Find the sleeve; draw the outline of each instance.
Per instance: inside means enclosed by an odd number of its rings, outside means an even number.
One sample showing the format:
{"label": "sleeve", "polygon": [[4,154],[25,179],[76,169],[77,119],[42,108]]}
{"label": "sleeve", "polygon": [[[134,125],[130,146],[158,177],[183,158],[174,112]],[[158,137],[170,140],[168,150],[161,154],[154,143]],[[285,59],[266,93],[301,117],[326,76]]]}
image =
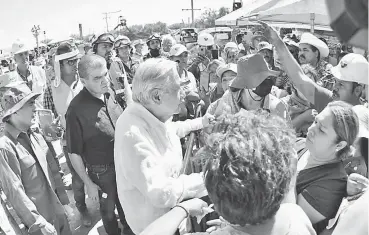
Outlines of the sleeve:
{"label": "sleeve", "polygon": [[191,91],[193,91],[197,93],[198,91],[196,80],[194,76],[191,72],[188,72],[188,75],[190,82],[191,85],[190,86]]}
{"label": "sleeve", "polygon": [[182,138],[192,131],[195,131],[203,128],[202,117],[190,120],[190,119],[183,121],[172,122],[170,125],[176,129],[177,136],[180,138]]}
{"label": "sleeve", "polygon": [[19,163],[16,157],[10,152],[4,149],[0,149],[0,185],[9,201],[14,208],[17,214],[21,219],[24,224],[28,227],[30,233],[36,231],[41,228],[45,226],[47,222],[38,212],[36,207],[26,194],[24,188],[20,179],[21,171]]}
{"label": "sleeve", "polygon": [[120,82],[118,80],[119,77],[123,77],[124,76],[122,70],[118,61],[114,60],[111,65],[110,70],[109,68],[109,73],[111,77],[111,81],[115,90],[118,90],[122,88]]}
{"label": "sleeve", "polygon": [[334,217],[339,207],[342,200],[346,193],[346,181],[337,179],[335,180],[326,180],[318,181],[304,189],[301,194],[310,205],[317,211],[325,217],[329,219]]}
{"label": "sleeve", "polygon": [[52,111],[55,117],[56,118],[58,114],[57,114],[53,99],[51,87],[52,86],[48,85],[44,93],[43,102],[44,109],[48,109]]}
{"label": "sleeve", "polygon": [[181,175],[179,178],[169,177],[164,173],[168,171],[166,164],[157,160],[161,158],[155,148],[139,133],[134,133],[131,131],[121,136],[121,138],[117,137],[116,140],[120,143],[115,155],[115,160],[116,168],[122,169],[122,172],[127,180],[129,182],[143,194],[155,207],[162,208],[169,208],[174,206],[179,202],[187,198],[193,197],[200,191],[204,189],[204,183],[201,174]]}
{"label": "sleeve", "polygon": [[66,117],[66,137],[67,147],[68,153],[71,153],[76,154],[82,156],[84,144],[83,141],[83,134],[82,125],[80,121],[77,116],[76,112],[70,107],[67,112]]}
{"label": "sleeve", "polygon": [[333,101],[332,97],[332,93],[331,91],[316,84],[315,86],[314,99],[314,104],[315,108],[318,112],[319,113],[327,106],[329,102]]}

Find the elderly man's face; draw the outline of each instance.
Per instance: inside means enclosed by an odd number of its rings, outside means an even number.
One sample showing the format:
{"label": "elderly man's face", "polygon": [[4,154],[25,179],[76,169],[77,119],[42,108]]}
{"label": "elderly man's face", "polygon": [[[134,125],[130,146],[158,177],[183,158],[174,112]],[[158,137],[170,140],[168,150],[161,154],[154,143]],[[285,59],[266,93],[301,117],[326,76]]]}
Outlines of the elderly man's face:
{"label": "elderly man's face", "polygon": [[33,123],[35,116],[36,112],[36,108],[35,99],[31,99],[25,103],[23,107],[13,114],[11,116],[12,122],[16,122],[21,128],[28,129]]}
{"label": "elderly man's face", "polygon": [[183,98],[183,96],[182,92],[180,88],[180,79],[177,71],[173,69],[171,77],[172,76],[173,76],[174,82],[171,86],[172,87],[168,87],[167,91],[163,92],[160,99],[160,103],[159,107],[162,111],[164,113],[171,115],[175,114],[179,109],[179,106]]}
{"label": "elderly man's face", "polygon": [[83,84],[86,88],[91,93],[96,96],[100,96],[108,92],[110,92],[109,91],[108,70],[105,64],[95,68],[91,68],[88,72],[88,78],[85,78],[81,79],[81,80]]}
{"label": "elderly man's face", "polygon": [[139,53],[141,53],[143,48],[143,45],[141,44],[139,44],[135,46],[136,51]]}
{"label": "elderly man's face", "polygon": [[29,52],[27,51],[25,52],[19,53],[14,55],[14,59],[15,61],[18,65],[23,64],[28,64],[29,62]]}
{"label": "elderly man's face", "polygon": [[169,52],[171,48],[173,45],[171,41],[165,41],[163,44],[163,51],[165,52]]}

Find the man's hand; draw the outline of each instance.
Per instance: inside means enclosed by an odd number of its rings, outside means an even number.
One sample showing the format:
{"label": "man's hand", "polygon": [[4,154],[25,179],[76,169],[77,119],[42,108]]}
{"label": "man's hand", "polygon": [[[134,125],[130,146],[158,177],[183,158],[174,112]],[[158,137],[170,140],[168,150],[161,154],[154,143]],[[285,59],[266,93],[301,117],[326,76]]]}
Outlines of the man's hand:
{"label": "man's hand", "polygon": [[45,235],[56,235],[57,233],[57,232],[54,226],[51,224],[47,222],[45,226],[42,228],[41,229],[42,234]]}
{"label": "man's hand", "polygon": [[273,43],[272,44],[280,40],[281,41],[283,40],[279,37],[278,33],[273,27],[262,21],[256,21],[264,27],[264,36],[268,39],[269,43]]}
{"label": "man's hand", "polygon": [[215,122],[215,117],[212,115],[208,113],[206,113],[203,117],[202,124],[203,122],[203,127],[206,127]]}
{"label": "man's hand", "polygon": [[190,216],[195,216],[202,215],[203,213],[203,209],[204,207],[208,207],[208,204],[202,200],[197,198],[194,198],[180,203],[179,205],[183,206],[186,209]]}
{"label": "man's hand", "polygon": [[87,184],[86,183],[87,193],[88,197],[92,199],[93,202],[98,202],[99,198],[98,191],[99,193],[100,188],[99,186],[92,182],[91,182]]}

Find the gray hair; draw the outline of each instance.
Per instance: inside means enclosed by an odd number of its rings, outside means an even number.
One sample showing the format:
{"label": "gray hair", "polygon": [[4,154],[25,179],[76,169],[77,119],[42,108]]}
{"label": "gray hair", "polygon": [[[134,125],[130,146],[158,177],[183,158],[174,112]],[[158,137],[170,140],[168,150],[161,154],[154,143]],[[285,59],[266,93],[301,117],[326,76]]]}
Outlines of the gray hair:
{"label": "gray hair", "polygon": [[135,74],[132,85],[132,95],[133,101],[140,103],[144,105],[149,103],[153,96],[154,95],[159,93],[164,93],[172,89],[174,89],[174,85],[178,82],[179,85],[179,76],[177,70],[176,63],[167,59],[161,58],[153,58],[147,60],[141,64],[138,68]]}
{"label": "gray hair", "polygon": [[83,56],[78,64],[78,72],[80,77],[86,79],[88,79],[89,75],[89,70],[99,68],[103,68],[101,67],[106,66],[106,60],[102,57],[98,55],[94,54],[89,54],[91,55],[87,55]]}
{"label": "gray hair", "polygon": [[176,40],[170,35],[164,35],[162,38],[162,44],[167,44],[165,43],[171,42],[173,46],[174,45],[176,44]]}

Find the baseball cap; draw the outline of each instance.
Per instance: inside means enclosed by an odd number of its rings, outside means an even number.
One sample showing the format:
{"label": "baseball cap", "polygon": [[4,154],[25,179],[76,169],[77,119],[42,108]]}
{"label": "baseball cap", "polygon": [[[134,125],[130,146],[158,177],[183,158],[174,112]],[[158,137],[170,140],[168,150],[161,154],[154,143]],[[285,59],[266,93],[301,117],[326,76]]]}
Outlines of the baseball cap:
{"label": "baseball cap", "polygon": [[224,73],[228,71],[231,71],[236,73],[237,75],[237,64],[231,63],[227,64],[222,64],[217,68],[216,72],[217,76],[221,78]]}
{"label": "baseball cap", "polygon": [[338,65],[332,68],[331,71],[334,77],[340,80],[345,81],[368,85],[368,68],[369,64],[365,58],[361,55],[353,53],[349,53],[342,58],[338,64]]}
{"label": "baseball cap", "polygon": [[171,47],[170,52],[169,51],[170,56],[178,56],[184,52],[188,52],[187,48],[184,45],[180,44],[175,44],[175,45]]}
{"label": "baseball cap", "polygon": [[269,69],[267,64],[262,55],[258,54],[247,55],[242,57],[238,60],[237,67],[237,77],[235,78],[230,86],[231,87],[239,89],[252,89],[258,87],[264,80],[270,76],[274,76],[275,77],[279,75],[281,71],[274,71]]}
{"label": "baseball cap", "polygon": [[262,50],[266,49],[272,51],[273,51],[273,45],[268,43],[269,42],[262,41],[264,42],[260,42],[258,45],[258,52],[260,52]]}

